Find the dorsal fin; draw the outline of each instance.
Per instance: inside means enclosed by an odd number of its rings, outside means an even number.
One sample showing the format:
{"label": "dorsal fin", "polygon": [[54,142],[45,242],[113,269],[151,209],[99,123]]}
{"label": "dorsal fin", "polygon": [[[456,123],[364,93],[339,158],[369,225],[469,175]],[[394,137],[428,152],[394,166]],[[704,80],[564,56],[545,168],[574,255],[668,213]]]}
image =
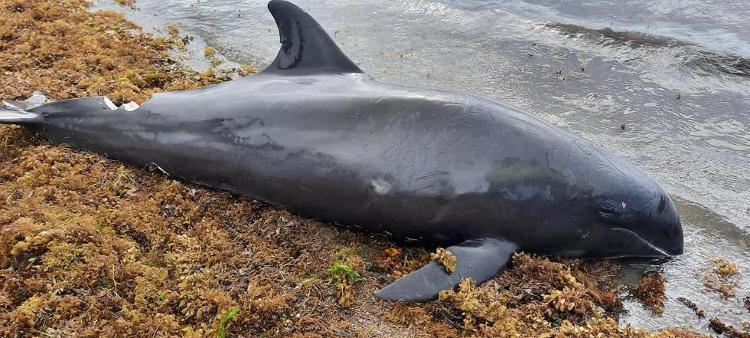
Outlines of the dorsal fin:
{"label": "dorsal fin", "polygon": [[268,7],[277,24],[282,45],[274,62],[265,69],[262,73],[270,73],[290,75],[298,75],[328,73],[336,74],[349,73],[363,73],[360,69],[342,52],[331,38],[311,16],[295,5],[286,1],[274,0],[269,2]]}

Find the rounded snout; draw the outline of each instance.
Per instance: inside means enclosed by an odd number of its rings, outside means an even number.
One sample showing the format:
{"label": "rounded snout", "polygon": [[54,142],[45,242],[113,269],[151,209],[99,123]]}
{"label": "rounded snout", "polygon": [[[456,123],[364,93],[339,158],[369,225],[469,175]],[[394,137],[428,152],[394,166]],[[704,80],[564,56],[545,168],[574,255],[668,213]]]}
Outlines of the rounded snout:
{"label": "rounded snout", "polygon": [[644,228],[642,232],[655,246],[662,249],[671,255],[679,255],[683,253],[684,243],[684,238],[683,231],[679,215],[672,200],[667,194],[662,194],[656,207],[656,213],[652,215],[646,215],[647,219],[651,221],[651,225]]}
{"label": "rounded snout", "polygon": [[608,238],[612,239],[611,255],[619,257],[667,257],[682,254],[684,242],[683,231],[678,213],[670,197],[659,188],[647,194],[642,193],[617,200],[609,200],[602,204],[598,213],[599,219],[602,224],[610,228]]}

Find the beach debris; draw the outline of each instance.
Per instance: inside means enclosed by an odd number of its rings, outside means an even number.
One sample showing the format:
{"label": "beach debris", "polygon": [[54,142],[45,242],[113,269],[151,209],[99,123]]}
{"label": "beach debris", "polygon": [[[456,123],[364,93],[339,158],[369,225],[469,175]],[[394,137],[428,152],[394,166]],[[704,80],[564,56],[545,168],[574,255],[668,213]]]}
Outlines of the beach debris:
{"label": "beach debris", "polygon": [[750,338],[750,333],[741,331],[731,325],[726,324],[717,317],[714,317],[709,320],[709,326],[712,330],[718,334],[722,334],[728,337],[733,338]]}
{"label": "beach debris", "polygon": [[701,269],[699,273],[705,287],[711,290],[719,292],[726,298],[730,298],[735,296],[735,292],[734,290],[738,285],[740,272],[736,264],[731,262],[726,257],[716,257],[711,260],[710,265]]}
{"label": "beach debris", "polygon": [[354,296],[353,289],[354,283],[361,281],[361,277],[357,271],[351,266],[341,262],[337,262],[332,267],[327,270],[338,290],[338,304],[343,307],[347,307],[351,306],[354,300]]}
{"label": "beach debris", "polygon": [[[538,336],[543,333],[549,333],[551,337],[563,336],[565,330],[585,330],[590,318],[604,315],[602,308],[599,288],[604,286],[584,274],[582,266],[575,264],[568,265],[551,261],[547,259],[522,253],[515,253],[511,267],[505,273],[478,287],[472,279],[463,279],[456,290],[446,290],[440,293],[439,302],[444,308],[444,312],[456,314],[456,318],[462,321],[461,326],[464,330],[471,330],[472,335],[487,336]],[[607,325],[615,323],[613,319],[609,324],[603,322],[598,324]],[[574,274],[585,279],[580,281]]]}
{"label": "beach debris", "polygon": [[665,280],[662,274],[658,272],[648,272],[641,279],[637,288],[633,291],[633,295],[642,302],[643,305],[652,312],[659,314],[663,311],[664,306],[664,302],[666,298],[664,294],[665,290]]}
{"label": "beach debris", "polygon": [[696,315],[700,318],[704,318],[705,314],[703,310],[698,307],[697,304],[684,297],[679,297],[678,300],[679,301],[692,310],[693,310]]}
{"label": "beach debris", "polygon": [[397,247],[388,247],[376,253],[372,259],[375,268],[380,271],[387,272],[392,279],[396,280],[418,269],[426,264],[430,261],[430,253],[422,248],[411,248],[407,251]]}
{"label": "beach debris", "polygon": [[362,266],[362,259],[358,253],[359,249],[352,247],[346,247],[337,251],[334,255],[335,262],[327,271],[330,279],[336,287],[338,292],[338,304],[343,307],[349,307],[353,304],[354,298],[354,287],[355,283],[362,282],[362,278],[356,268]]}
{"label": "beach debris", "polygon": [[221,318],[218,331],[217,332],[217,338],[226,338],[227,327],[230,323],[239,313],[239,308],[235,307],[231,307]]}
{"label": "beach debris", "polygon": [[257,69],[255,66],[251,65],[241,65],[243,66],[239,67],[239,71],[238,73],[242,76],[246,76],[252,74],[257,73]]}
{"label": "beach debris", "polygon": [[441,265],[446,272],[450,274],[454,272],[456,268],[457,263],[457,259],[455,255],[451,252],[443,248],[437,248],[435,253],[431,253],[431,259]]}
{"label": "beach debris", "polygon": [[388,247],[378,252],[372,259],[374,264],[378,269],[386,271],[393,271],[400,265],[403,260],[403,253],[401,249],[397,247]]}
{"label": "beach debris", "polygon": [[125,6],[127,6],[132,8],[136,8],[135,7],[136,0],[116,0],[114,1],[120,5]]}
{"label": "beach debris", "polygon": [[216,54],[216,50],[213,48],[209,46],[208,46],[204,48],[204,56],[207,58],[211,58],[215,56]]}
{"label": "beach debris", "polygon": [[716,266],[714,267],[713,272],[722,277],[729,277],[739,274],[738,269],[736,264],[730,262],[725,258],[717,258],[713,261]]}

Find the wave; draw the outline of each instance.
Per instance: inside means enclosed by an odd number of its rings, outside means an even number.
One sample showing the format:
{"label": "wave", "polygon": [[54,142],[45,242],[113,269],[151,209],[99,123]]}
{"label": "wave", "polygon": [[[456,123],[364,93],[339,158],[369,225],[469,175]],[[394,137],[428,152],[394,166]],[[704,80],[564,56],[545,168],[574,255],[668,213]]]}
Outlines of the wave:
{"label": "wave", "polygon": [[605,46],[624,46],[635,49],[642,48],[662,48],[677,51],[676,56],[684,65],[710,75],[719,73],[735,76],[750,77],[750,59],[736,55],[708,50],[699,45],[668,37],[650,35],[639,32],[617,31],[610,28],[595,29],[573,24],[559,23],[548,23],[547,27],[569,37],[584,38]]}

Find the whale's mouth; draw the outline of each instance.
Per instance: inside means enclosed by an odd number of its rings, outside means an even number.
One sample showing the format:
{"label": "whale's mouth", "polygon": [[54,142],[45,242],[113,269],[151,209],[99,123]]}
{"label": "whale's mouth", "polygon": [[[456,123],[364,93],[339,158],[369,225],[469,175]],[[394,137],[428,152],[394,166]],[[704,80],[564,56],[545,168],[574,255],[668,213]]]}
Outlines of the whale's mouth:
{"label": "whale's mouth", "polygon": [[610,230],[617,233],[617,241],[622,245],[624,250],[619,254],[608,257],[612,259],[625,258],[642,258],[659,259],[670,258],[674,256],[666,250],[656,245],[652,242],[644,238],[633,230],[621,227],[615,227]]}

